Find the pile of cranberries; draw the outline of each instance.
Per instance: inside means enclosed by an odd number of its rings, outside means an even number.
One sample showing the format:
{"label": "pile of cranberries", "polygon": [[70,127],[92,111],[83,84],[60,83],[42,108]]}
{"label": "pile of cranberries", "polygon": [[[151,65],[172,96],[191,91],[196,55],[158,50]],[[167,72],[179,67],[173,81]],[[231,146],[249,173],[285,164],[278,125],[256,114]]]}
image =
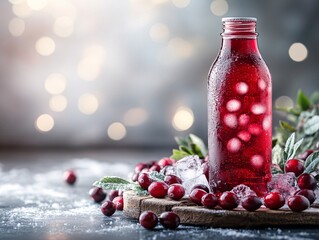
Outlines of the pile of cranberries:
{"label": "pile of cranberries", "polygon": [[155,213],[151,211],[145,211],[139,215],[139,222],[143,227],[147,229],[151,229],[155,228],[159,221],[164,228],[169,229],[175,229],[179,226],[180,222],[180,220],[179,216],[175,213],[170,211],[168,212],[163,212],[158,218]]}

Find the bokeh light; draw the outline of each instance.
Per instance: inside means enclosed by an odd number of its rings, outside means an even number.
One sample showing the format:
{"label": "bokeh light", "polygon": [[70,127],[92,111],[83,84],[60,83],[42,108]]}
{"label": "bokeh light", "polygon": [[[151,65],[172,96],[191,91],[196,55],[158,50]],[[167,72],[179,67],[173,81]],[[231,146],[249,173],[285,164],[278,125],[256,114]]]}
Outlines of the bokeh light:
{"label": "bokeh light", "polygon": [[67,98],[65,96],[61,95],[55,95],[57,96],[52,96],[49,102],[49,106],[52,111],[57,112],[61,112],[65,110],[67,106]]}
{"label": "bokeh light", "polygon": [[127,126],[137,126],[145,122],[148,118],[148,114],[146,110],[142,108],[131,108],[133,109],[129,109],[125,114],[123,118],[123,123]]}
{"label": "bokeh light", "polygon": [[290,57],[293,61],[299,62],[303,61],[307,58],[308,52],[308,51],[305,45],[301,43],[297,42],[298,43],[293,43],[290,47],[288,52]]}
{"label": "bokeh light", "polygon": [[17,2],[13,3],[12,8],[13,13],[18,17],[23,18],[29,17],[32,13],[32,11],[30,7],[28,6],[26,1],[24,0],[20,1],[15,1]]}
{"label": "bokeh light", "polygon": [[286,96],[282,96],[278,97],[275,101],[275,107],[278,108],[292,108],[294,106],[294,102],[293,101],[290,97]]}
{"label": "bokeh light", "polygon": [[225,15],[228,11],[228,4],[226,0],[215,0],[211,2],[210,8],[212,13],[217,16],[221,16]]}
{"label": "bokeh light", "polygon": [[168,50],[174,54],[175,55],[185,58],[187,58],[193,55],[194,51],[194,47],[193,44],[188,41],[181,38],[176,38],[178,37],[171,39],[168,44]]}
{"label": "bokeh light", "polygon": [[176,111],[173,117],[172,124],[175,130],[179,131],[183,131],[187,130],[193,125],[194,121],[194,115],[191,109],[187,107],[179,107]]}
{"label": "bokeh light", "polygon": [[168,40],[169,36],[169,28],[164,24],[160,23],[156,23],[150,28],[150,32],[149,33],[152,40],[152,41],[157,42],[164,42]]}
{"label": "bokeh light", "polygon": [[19,18],[13,18],[10,22],[8,26],[9,31],[13,37],[14,35],[15,37],[20,36],[24,33],[25,29],[25,24],[24,20],[23,20]]}
{"label": "bokeh light", "polygon": [[184,8],[188,6],[190,2],[190,0],[171,0],[174,5],[175,6],[179,8]]}
{"label": "bokeh light", "polygon": [[118,122],[113,122],[108,128],[107,133],[110,139],[111,138],[113,140],[118,141],[122,139],[126,136],[126,129],[124,125],[122,123]]}
{"label": "bokeh light", "polygon": [[99,102],[96,96],[92,94],[86,93],[88,94],[84,94],[81,96],[80,97],[78,101],[78,109],[79,109],[81,113],[88,115],[94,114],[97,110],[99,106]]}
{"label": "bokeh light", "polygon": [[38,39],[35,45],[35,50],[36,48],[37,53],[43,56],[48,56],[52,54],[55,50],[55,43],[52,38],[46,37],[42,37]]}
{"label": "bokeh light", "polygon": [[54,23],[53,27],[53,31],[57,36],[62,37],[68,37],[73,34],[74,28],[74,22],[72,18],[67,16],[63,16],[58,18],[57,18]]}
{"label": "bokeh light", "polygon": [[52,73],[54,74],[51,74],[46,78],[44,86],[47,92],[51,94],[59,94],[63,93],[66,87],[66,81],[65,77],[61,74],[57,73]]}
{"label": "bokeh light", "polygon": [[48,1],[49,0],[27,0],[27,5],[28,5],[30,9],[39,11],[40,10],[41,10],[47,5]]}
{"label": "bokeh light", "polygon": [[52,130],[54,126],[54,120],[52,116],[48,114],[43,114],[39,116],[36,121],[35,124],[36,129],[41,132],[47,132]]}

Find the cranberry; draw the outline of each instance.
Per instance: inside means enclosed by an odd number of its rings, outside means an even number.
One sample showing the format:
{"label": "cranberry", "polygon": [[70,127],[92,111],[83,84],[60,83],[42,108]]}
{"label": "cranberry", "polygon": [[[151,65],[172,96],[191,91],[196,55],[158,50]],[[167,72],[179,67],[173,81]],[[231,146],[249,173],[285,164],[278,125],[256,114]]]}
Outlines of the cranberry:
{"label": "cranberry", "polygon": [[142,169],[147,168],[147,164],[145,163],[138,163],[135,168],[135,173],[138,173],[142,171]]}
{"label": "cranberry", "polygon": [[298,187],[299,185],[300,189],[306,189],[315,190],[317,186],[317,182],[315,178],[311,175],[307,173],[303,173],[305,174],[300,175],[297,182],[298,182]]}
{"label": "cranberry", "polygon": [[160,215],[159,220],[160,222],[163,227],[169,229],[176,229],[180,224],[180,219],[178,215],[176,213],[172,212],[164,212]]}
{"label": "cranberry", "polygon": [[311,149],[306,150],[304,153],[303,153],[297,156],[299,157],[296,158],[300,158],[298,159],[305,161],[308,157],[310,155],[315,151]]}
{"label": "cranberry", "polygon": [[203,195],[201,199],[201,204],[205,207],[211,209],[215,207],[218,203],[218,199],[215,195],[211,193],[206,193],[208,194]]}
{"label": "cranberry", "polygon": [[176,160],[169,158],[163,158],[158,161],[158,165],[162,167],[173,165],[176,161]]}
{"label": "cranberry", "polygon": [[105,201],[101,206],[101,210],[103,214],[107,216],[111,216],[115,213],[116,209],[114,204],[112,203],[114,202],[109,201]]}
{"label": "cranberry", "polygon": [[106,193],[104,192],[102,188],[96,187],[94,187],[89,190],[89,194],[93,199],[94,201],[98,203],[103,201],[106,197]]}
{"label": "cranberry", "polygon": [[310,204],[309,200],[305,197],[301,195],[297,195],[290,197],[288,200],[288,205],[291,210],[295,212],[300,212],[308,208],[309,208]]}
{"label": "cranberry", "polygon": [[182,180],[178,177],[174,175],[167,175],[166,177],[165,175],[164,182],[169,185],[177,183],[180,184],[182,184]]}
{"label": "cranberry", "polygon": [[157,225],[158,221],[158,219],[156,215],[151,211],[144,211],[139,217],[139,222],[141,225],[142,226],[147,229],[152,229]]}
{"label": "cranberry", "polygon": [[184,187],[180,184],[173,184],[169,186],[168,191],[168,196],[170,199],[178,201],[179,200],[185,195],[185,191]]}
{"label": "cranberry", "polygon": [[197,188],[193,190],[192,190],[189,196],[190,200],[198,205],[202,205],[201,201],[203,196],[206,194],[207,194],[207,192],[201,189]]}
{"label": "cranberry", "polygon": [[64,173],[64,178],[65,182],[71,185],[73,185],[75,182],[77,178],[74,171],[73,170],[69,170],[65,172]]}
{"label": "cranberry", "polygon": [[156,164],[152,165],[149,169],[149,171],[154,171],[158,172],[162,169],[161,168],[158,164]]}
{"label": "cranberry", "polygon": [[284,167],[286,173],[287,172],[293,172],[297,178],[300,174],[302,174],[305,169],[305,168],[303,164],[300,160],[296,159],[291,159],[287,161]]}
{"label": "cranberry", "polygon": [[139,185],[144,189],[147,190],[150,185],[153,181],[149,176],[148,173],[142,173],[142,171],[139,175],[138,180]]}
{"label": "cranberry", "polygon": [[264,205],[268,208],[274,210],[276,210],[280,208],[285,204],[285,200],[283,196],[278,192],[272,192],[268,194],[267,194],[264,199]]}
{"label": "cranberry", "polygon": [[208,187],[206,185],[202,184],[197,184],[193,186],[191,190],[191,191],[195,189],[201,189],[208,193],[209,192],[210,192]]}
{"label": "cranberry", "polygon": [[311,204],[315,201],[316,197],[314,193],[314,191],[307,189],[302,189],[298,191],[293,195],[301,195],[305,197],[309,200],[310,204]]}
{"label": "cranberry", "polygon": [[207,180],[209,180],[209,166],[208,162],[204,162],[202,165],[203,172],[206,177]]}
{"label": "cranberry", "polygon": [[153,182],[149,185],[148,190],[149,194],[154,197],[157,198],[164,198],[166,196],[168,189],[168,185],[166,183],[162,182]]}
{"label": "cranberry", "polygon": [[112,202],[114,203],[116,210],[122,211],[123,209],[124,203],[123,198],[122,196],[118,196],[114,198]]}
{"label": "cranberry", "polygon": [[124,192],[123,190],[118,190],[118,196],[123,196]]}
{"label": "cranberry", "polygon": [[232,192],[228,191],[227,191],[223,193],[222,194],[218,200],[219,205],[224,209],[229,210],[231,210],[235,208],[239,205],[239,200],[236,194]]}
{"label": "cranberry", "polygon": [[261,207],[262,203],[261,199],[254,195],[250,195],[246,197],[242,200],[242,207],[248,211],[254,211]]}
{"label": "cranberry", "polygon": [[108,196],[109,196],[109,200],[112,201],[113,201],[113,199],[119,195],[119,191],[117,190],[110,190]]}
{"label": "cranberry", "polygon": [[133,182],[136,182],[138,180],[139,174],[140,173],[133,173],[132,177],[131,178]]}

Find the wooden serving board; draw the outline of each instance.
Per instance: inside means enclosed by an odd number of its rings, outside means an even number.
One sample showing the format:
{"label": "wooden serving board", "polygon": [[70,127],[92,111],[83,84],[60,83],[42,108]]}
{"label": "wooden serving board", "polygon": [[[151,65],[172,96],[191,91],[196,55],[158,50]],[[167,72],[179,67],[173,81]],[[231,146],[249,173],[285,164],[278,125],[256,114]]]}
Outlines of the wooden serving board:
{"label": "wooden serving board", "polygon": [[165,211],[172,211],[179,215],[182,224],[216,227],[229,227],[233,228],[240,227],[273,227],[296,226],[319,226],[319,208],[312,207],[302,212],[294,212],[287,208],[285,208],[278,210],[270,210],[263,207],[254,212],[249,212],[241,208],[237,208],[233,210],[212,209],[208,209],[201,206],[197,206],[186,198],[185,198],[180,201],[175,201],[168,199],[157,199],[150,196],[138,196],[130,191],[124,192],[124,214],[137,220],[141,212],[148,210],[152,211],[158,215]]}

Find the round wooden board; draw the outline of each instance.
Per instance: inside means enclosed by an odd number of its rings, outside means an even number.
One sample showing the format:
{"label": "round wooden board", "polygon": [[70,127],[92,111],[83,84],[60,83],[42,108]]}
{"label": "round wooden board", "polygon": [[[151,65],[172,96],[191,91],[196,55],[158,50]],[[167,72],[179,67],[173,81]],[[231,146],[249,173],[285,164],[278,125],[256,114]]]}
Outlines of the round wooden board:
{"label": "round wooden board", "polygon": [[312,207],[302,212],[296,213],[287,208],[285,208],[278,210],[270,210],[265,208],[261,208],[254,212],[249,212],[241,208],[237,208],[233,210],[211,209],[207,209],[201,206],[197,206],[186,198],[179,201],[175,201],[167,199],[157,199],[150,196],[138,196],[130,191],[124,192],[124,213],[128,216],[137,219],[141,212],[148,210],[152,211],[158,215],[165,211],[173,211],[179,215],[182,224],[216,227],[228,227],[232,228],[241,227],[273,227],[296,226],[319,226],[319,208]]}

